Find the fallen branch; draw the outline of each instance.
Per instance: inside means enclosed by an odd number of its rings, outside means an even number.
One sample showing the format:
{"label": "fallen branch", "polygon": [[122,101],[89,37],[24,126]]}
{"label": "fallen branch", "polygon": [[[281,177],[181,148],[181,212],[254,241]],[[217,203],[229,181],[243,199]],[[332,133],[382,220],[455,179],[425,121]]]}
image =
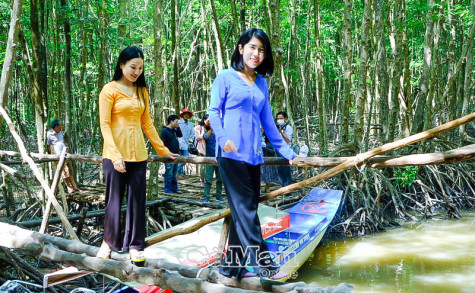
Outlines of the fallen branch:
{"label": "fallen branch", "polygon": [[392,158],[387,158],[383,159],[378,157],[372,158],[368,161],[367,166],[374,168],[396,167],[407,166],[420,166],[429,165],[444,164],[463,161],[469,160],[475,157],[475,144],[470,145],[447,151],[443,152],[439,152],[426,154],[415,154]]}
{"label": "fallen branch", "polygon": [[[132,265],[125,254],[113,253],[112,259],[104,259],[94,257],[99,248],[87,245],[75,240],[68,240],[19,228],[5,223],[0,223],[0,246],[15,249],[20,249],[23,253],[39,257],[51,261],[64,263],[77,267],[78,269],[98,272],[113,276],[125,282],[133,281],[144,284],[159,286],[181,292],[222,292],[226,293],[241,292],[296,292],[300,290],[306,292],[351,292],[352,286],[342,283],[335,287],[321,288],[309,286],[302,282],[296,283],[284,283],[254,278],[248,278],[238,281],[220,276],[215,267],[202,270],[198,268],[192,268],[169,263],[159,260],[146,260],[147,267],[140,268]],[[226,282],[226,284],[238,288],[230,288],[215,282]],[[187,277],[183,276],[180,272],[185,272]],[[176,269],[173,271],[166,268],[166,267]]]}
{"label": "fallen branch", "polygon": [[229,208],[221,212],[219,212],[201,220],[195,224],[189,227],[185,228],[178,228],[158,235],[146,241],[146,247],[173,237],[181,235],[185,235],[193,232],[210,223],[212,223],[222,218],[231,214],[230,210]]}
{"label": "fallen branch", "polygon": [[[448,151],[424,154],[417,154],[394,157],[386,156],[375,156],[368,160],[366,166],[374,168],[400,167],[410,165],[414,166],[438,164],[449,163],[468,160],[475,157],[475,144],[474,144]],[[325,167],[333,167],[343,163],[348,160],[355,160],[354,156],[350,157],[317,157],[295,158],[294,163],[300,167],[312,167],[316,168]],[[184,157],[180,156],[175,159],[174,163],[183,163],[213,165],[218,165],[214,157]],[[98,163],[102,163],[102,158],[99,156],[93,156],[66,154],[66,159],[76,161]],[[289,165],[288,160],[278,157],[265,157],[263,166],[276,166]],[[30,156],[39,159],[38,163],[54,161],[59,161],[60,155],[49,155],[34,153],[29,153]],[[168,158],[152,156],[147,160],[150,162],[161,162],[165,163],[172,162]],[[21,153],[10,151],[0,151],[0,157],[6,156],[15,157],[21,156]],[[20,161],[2,161],[1,164],[24,164]]]}
{"label": "fallen branch", "polygon": [[22,174],[21,174],[16,170],[10,167],[5,165],[0,162],[0,168],[11,175],[17,178],[22,179],[26,179],[26,177]]}

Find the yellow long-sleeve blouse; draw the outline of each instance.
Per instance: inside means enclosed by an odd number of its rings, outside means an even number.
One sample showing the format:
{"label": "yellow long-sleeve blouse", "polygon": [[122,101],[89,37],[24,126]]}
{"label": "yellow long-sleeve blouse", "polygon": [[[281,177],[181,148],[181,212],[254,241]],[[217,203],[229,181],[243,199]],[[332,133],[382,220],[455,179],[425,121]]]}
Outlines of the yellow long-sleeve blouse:
{"label": "yellow long-sleeve blouse", "polygon": [[148,159],[148,155],[144,140],[143,131],[145,133],[156,150],[158,155],[162,156],[166,155],[169,151],[164,145],[157,132],[149,113],[149,96],[146,88],[141,89],[145,104],[138,97],[135,92],[132,98],[121,90],[118,84],[114,80],[104,86],[99,96],[99,104],[100,126],[104,141],[103,152],[102,157],[109,159],[113,162],[121,158],[125,161],[144,161]]}

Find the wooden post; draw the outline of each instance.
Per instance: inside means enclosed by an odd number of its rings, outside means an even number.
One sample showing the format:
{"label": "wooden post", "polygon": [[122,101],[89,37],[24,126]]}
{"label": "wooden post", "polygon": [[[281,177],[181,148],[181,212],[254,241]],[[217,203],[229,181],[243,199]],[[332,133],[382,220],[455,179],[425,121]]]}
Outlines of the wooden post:
{"label": "wooden post", "polygon": [[[58,183],[65,165],[65,161],[64,159],[66,154],[67,148],[68,147],[64,147],[60,155],[60,159],[56,169],[54,178],[52,184],[51,189],[54,195],[55,194],[56,194]],[[52,202],[49,198],[43,215],[42,224],[39,231],[41,233],[45,233],[47,226],[47,225],[51,210],[51,206]]]}
{"label": "wooden post", "polygon": [[228,238],[232,217],[231,215],[224,217],[224,220],[221,232],[220,237],[218,248],[218,256],[215,263],[219,265],[221,263],[222,259],[224,256],[224,251]]}
{"label": "wooden post", "polygon": [[78,223],[77,230],[77,234],[79,238],[81,235],[85,220],[87,216],[88,209],[87,207],[83,207],[81,210],[81,216]]}

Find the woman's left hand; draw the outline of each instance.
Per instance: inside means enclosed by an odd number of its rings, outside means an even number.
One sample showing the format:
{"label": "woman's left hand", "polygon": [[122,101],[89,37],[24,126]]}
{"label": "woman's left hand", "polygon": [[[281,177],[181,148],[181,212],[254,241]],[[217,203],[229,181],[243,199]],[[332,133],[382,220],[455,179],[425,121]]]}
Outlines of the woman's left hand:
{"label": "woman's left hand", "polygon": [[174,160],[175,159],[180,155],[178,154],[177,154],[169,152],[169,154],[168,152],[165,156],[169,158]]}

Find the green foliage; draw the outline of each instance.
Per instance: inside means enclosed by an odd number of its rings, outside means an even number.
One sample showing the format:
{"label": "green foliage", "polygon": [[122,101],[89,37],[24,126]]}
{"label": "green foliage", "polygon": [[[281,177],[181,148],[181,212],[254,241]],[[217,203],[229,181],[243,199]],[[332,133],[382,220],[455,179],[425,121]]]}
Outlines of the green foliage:
{"label": "green foliage", "polygon": [[399,168],[395,168],[394,175],[395,175],[395,179],[394,179],[396,184],[402,187],[411,186],[414,181],[416,178],[418,170],[418,167],[407,166],[405,167]]}

